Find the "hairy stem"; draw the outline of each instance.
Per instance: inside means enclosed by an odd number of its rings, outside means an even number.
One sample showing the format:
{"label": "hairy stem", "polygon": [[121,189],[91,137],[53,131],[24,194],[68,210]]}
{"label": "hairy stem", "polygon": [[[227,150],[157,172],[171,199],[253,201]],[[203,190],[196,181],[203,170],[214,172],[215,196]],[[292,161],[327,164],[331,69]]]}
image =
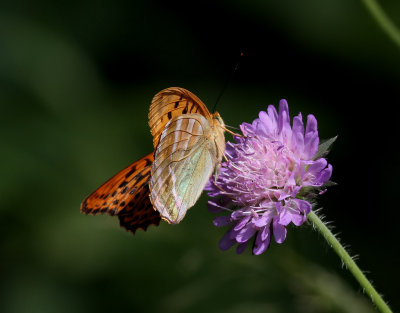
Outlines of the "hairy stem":
{"label": "hairy stem", "polygon": [[370,298],[379,310],[380,312],[387,313],[391,313],[391,310],[369,281],[356,264],[344,248],[329,229],[315,213],[312,210],[307,217],[308,219],[314,226],[323,236],[334,250],[339,256],[343,263],[350,271]]}
{"label": "hairy stem", "polygon": [[378,3],[374,0],[362,0],[362,1],[367,9],[378,24],[382,29],[391,39],[399,48],[400,46],[400,31],[396,26],[390,19],[386,14]]}

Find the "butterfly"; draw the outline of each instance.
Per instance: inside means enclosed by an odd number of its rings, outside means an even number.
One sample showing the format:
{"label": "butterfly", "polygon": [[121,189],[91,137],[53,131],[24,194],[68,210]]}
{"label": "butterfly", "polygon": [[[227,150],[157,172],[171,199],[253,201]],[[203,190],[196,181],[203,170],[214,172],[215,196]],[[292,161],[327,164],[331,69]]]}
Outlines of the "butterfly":
{"label": "butterfly", "polygon": [[154,96],[149,111],[149,124],[153,140],[154,151],[130,165],[115,175],[86,198],[81,205],[81,212],[87,214],[102,214],[117,215],[121,226],[135,234],[137,229],[145,230],[152,224],[159,225],[161,219],[173,224],[179,223],[185,215],[188,209],[194,205],[214,170],[218,168],[224,154],[225,146],[224,132],[226,128],[218,112],[211,114],[203,102],[196,96],[188,90],[177,87],[171,87],[161,91]]}

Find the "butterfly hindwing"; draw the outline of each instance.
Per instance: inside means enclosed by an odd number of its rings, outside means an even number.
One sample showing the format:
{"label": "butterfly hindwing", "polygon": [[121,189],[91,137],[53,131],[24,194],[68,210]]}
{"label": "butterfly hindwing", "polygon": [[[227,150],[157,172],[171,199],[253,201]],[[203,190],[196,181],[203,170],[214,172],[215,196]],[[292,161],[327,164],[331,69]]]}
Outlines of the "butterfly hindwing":
{"label": "butterfly hindwing", "polygon": [[201,115],[208,119],[211,119],[211,115],[204,103],[199,98],[189,91],[185,89],[177,87],[171,87],[161,91],[155,95],[152,101],[149,112],[149,124],[151,132],[153,136],[153,147],[156,149],[160,140],[160,136],[168,122],[175,117],[184,114],[192,114],[196,113]]}
{"label": "butterfly hindwing", "polygon": [[189,114],[176,117],[167,125],[161,136],[155,155],[150,182],[150,198],[154,206],[160,213],[163,219],[174,224],[179,223],[185,215],[187,210],[197,201],[206,183],[220,158],[216,144],[213,139],[213,130],[212,125],[204,116],[197,114]]}
{"label": "butterfly hindwing", "polygon": [[141,228],[146,229],[148,225],[153,224],[158,225],[160,220],[159,213],[155,211],[150,202],[149,195],[149,188],[148,183],[150,178],[151,166],[154,160],[154,154],[151,153],[135,162],[119,172],[101,186],[84,200],[81,205],[81,211],[86,214],[100,214],[119,215],[121,226],[123,226],[128,230],[135,232],[137,228]]}
{"label": "butterfly hindwing", "polygon": [[129,231],[135,233],[137,229],[142,228],[140,229],[146,230],[149,225],[154,225],[158,226],[161,220],[160,215],[158,211],[154,210],[153,206],[150,201],[149,194],[149,187],[146,183],[135,196],[137,199],[133,202],[133,206],[130,211],[118,215],[121,227],[123,227]]}

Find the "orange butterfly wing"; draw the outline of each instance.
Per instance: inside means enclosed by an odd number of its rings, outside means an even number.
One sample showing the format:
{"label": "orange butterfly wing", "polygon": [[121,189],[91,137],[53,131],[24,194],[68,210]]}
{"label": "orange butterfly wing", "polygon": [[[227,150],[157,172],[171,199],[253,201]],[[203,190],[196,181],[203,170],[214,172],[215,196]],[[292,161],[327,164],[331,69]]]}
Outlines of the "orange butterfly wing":
{"label": "orange butterfly wing", "polygon": [[166,125],[173,117],[185,114],[197,113],[210,120],[213,118],[211,114],[203,102],[195,95],[186,89],[177,87],[171,87],[161,91],[155,95],[152,101],[148,117],[149,117],[149,124],[151,132],[153,136],[153,145],[156,150],[159,143],[161,135]]}
{"label": "orange butterfly wing", "polygon": [[94,215],[101,214],[118,215],[121,226],[134,233],[139,228],[146,230],[149,225],[159,225],[160,219],[160,214],[154,210],[149,198],[149,188],[148,184],[150,177],[152,164],[154,160],[154,153],[150,153],[127,167],[115,175],[91,194],[82,202],[81,207],[82,213]]}

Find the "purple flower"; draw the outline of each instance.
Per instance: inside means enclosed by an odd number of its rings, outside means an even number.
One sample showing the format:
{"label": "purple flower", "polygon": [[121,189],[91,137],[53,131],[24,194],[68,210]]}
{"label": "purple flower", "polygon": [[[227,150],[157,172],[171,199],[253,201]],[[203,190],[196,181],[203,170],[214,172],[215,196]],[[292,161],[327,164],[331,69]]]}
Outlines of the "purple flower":
{"label": "purple flower", "polygon": [[217,197],[209,202],[209,208],[212,213],[229,212],[229,215],[218,216],[214,220],[214,226],[230,226],[230,228],[220,241],[219,245],[222,250],[228,249],[237,243],[237,253],[243,253],[251,238],[255,237],[253,248],[253,253],[257,255],[267,251],[272,235],[277,243],[282,243],[286,237],[286,226],[292,223],[298,227],[306,221],[306,215],[312,210],[312,201],[315,196],[325,191],[324,186],[331,177],[332,166],[322,157],[336,138],[334,138],[319,146],[319,138],[317,128],[317,121],[313,115],[308,115],[305,129],[301,113],[293,119],[293,126],[291,126],[287,101],[281,99],[278,113],[273,105],[268,106],[267,112],[261,111],[258,117],[252,124],[244,123],[240,126],[244,137],[235,137],[236,143],[227,142],[227,147],[225,152],[228,162],[223,163],[217,179],[211,177],[205,189],[210,197]]}

